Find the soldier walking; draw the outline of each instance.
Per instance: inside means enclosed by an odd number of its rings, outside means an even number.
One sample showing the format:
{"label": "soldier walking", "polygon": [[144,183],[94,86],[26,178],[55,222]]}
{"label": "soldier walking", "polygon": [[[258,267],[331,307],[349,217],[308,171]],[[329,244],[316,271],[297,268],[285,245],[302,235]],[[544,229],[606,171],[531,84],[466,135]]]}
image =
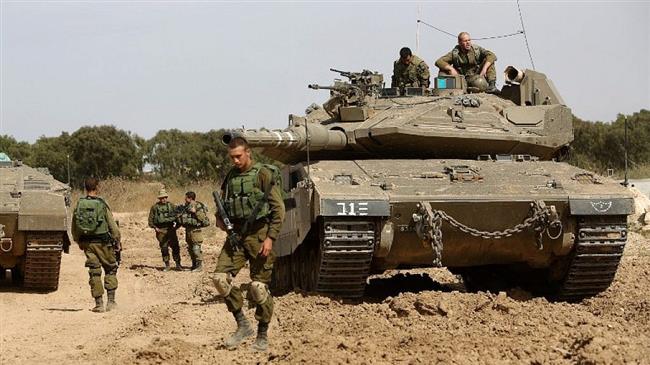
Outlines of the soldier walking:
{"label": "soldier walking", "polygon": [[195,272],[202,271],[202,260],[203,262],[201,247],[203,240],[202,228],[211,225],[207,213],[207,207],[202,203],[196,200],[196,194],[189,190],[185,195],[185,204],[181,208],[181,213],[178,219],[181,226],[185,228],[186,240],[188,247],[188,251],[192,261],[191,271]]}
{"label": "soldier walking", "polygon": [[175,206],[168,201],[168,195],[165,189],[160,189],[158,196],[158,200],[150,209],[148,220],[148,226],[154,229],[156,237],[158,241],[161,252],[164,265],[163,271],[170,271],[170,266],[169,247],[172,251],[172,256],[177,270],[182,270],[179,244],[175,224],[176,219],[175,212]]}
{"label": "soldier walking", "polygon": [[[251,157],[251,150],[245,139],[239,137],[232,139],[228,146],[229,156],[234,166],[230,171],[221,187],[224,207],[234,225],[235,230],[241,238],[237,248],[230,241],[226,241],[219,255],[217,265],[213,279],[218,292],[223,296],[228,309],[234,316],[237,323],[237,329],[224,343],[229,348],[235,348],[246,338],[254,333],[242,310],[243,296],[240,288],[232,285],[232,280],[249,260],[251,282],[248,291],[248,297],[256,306],[255,317],[258,322],[257,337],[252,349],[264,352],[268,347],[267,331],[273,312],[273,299],[268,289],[275,257],[272,246],[279,233],[285,214],[285,210],[281,193],[281,187],[274,183],[274,175],[270,169],[261,164],[256,164]],[[217,216],[217,225],[224,231],[225,226],[221,217]]]}
{"label": "soldier walking", "polygon": [[[119,245],[120,239],[120,232],[108,205],[98,194],[99,183],[98,179],[91,177],[84,180],[84,187],[87,195],[79,199],[74,211],[72,222],[71,232],[75,241],[84,252],[87,258],[85,264],[89,272],[89,283],[92,296],[95,300],[95,306],[91,311],[98,312],[110,311],[116,308],[115,296],[118,285],[117,275],[118,265],[115,252],[115,245]],[[107,304],[105,309],[103,302],[104,288],[107,293]],[[104,279],[102,287],[102,267],[104,271]]]}

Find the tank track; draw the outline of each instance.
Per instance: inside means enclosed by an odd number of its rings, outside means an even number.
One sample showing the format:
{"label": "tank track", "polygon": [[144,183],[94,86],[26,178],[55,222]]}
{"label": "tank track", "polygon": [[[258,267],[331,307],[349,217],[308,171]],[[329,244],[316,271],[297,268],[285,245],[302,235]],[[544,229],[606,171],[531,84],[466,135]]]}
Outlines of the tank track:
{"label": "tank track", "polygon": [[29,232],[27,235],[27,243],[24,273],[24,287],[29,289],[54,291],[58,288],[61,259],[61,253],[63,249],[63,238],[61,233],[47,232]]}
{"label": "tank track", "polygon": [[595,295],[607,289],[613,281],[624,250],[627,239],[627,227],[626,216],[584,216],[578,218],[578,232],[575,250],[565,278],[559,290],[560,299],[570,301],[578,301]]}
{"label": "tank track", "polygon": [[319,268],[316,283],[316,291],[320,293],[332,294],[344,298],[359,298],[363,296],[373,256],[377,234],[377,224],[373,221],[348,220],[332,218],[323,220],[322,233]]}

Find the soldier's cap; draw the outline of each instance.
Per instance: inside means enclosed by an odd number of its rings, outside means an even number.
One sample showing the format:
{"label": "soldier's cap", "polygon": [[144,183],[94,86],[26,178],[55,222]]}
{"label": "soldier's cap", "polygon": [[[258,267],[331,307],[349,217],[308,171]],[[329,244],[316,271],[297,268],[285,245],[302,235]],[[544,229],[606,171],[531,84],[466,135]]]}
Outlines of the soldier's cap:
{"label": "soldier's cap", "polygon": [[158,199],[168,197],[168,195],[165,189],[164,188],[160,190],[158,194]]}

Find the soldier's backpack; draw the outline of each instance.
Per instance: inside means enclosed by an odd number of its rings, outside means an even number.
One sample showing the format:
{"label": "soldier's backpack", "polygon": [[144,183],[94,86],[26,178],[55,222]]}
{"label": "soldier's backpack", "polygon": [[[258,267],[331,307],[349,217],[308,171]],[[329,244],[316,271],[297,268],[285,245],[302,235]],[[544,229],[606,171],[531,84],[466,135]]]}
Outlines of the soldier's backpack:
{"label": "soldier's backpack", "polygon": [[101,198],[96,198],[87,197],[79,199],[74,215],[74,218],[76,225],[80,231],[82,237],[106,235],[109,231],[108,223],[106,220],[107,209],[106,204]]}
{"label": "soldier's backpack", "polygon": [[207,206],[200,202],[197,202],[197,211],[199,210],[203,210],[205,214],[205,218],[202,220],[197,219],[197,220],[199,223],[200,227],[206,227],[210,226],[210,221],[207,214],[208,213],[208,209]]}

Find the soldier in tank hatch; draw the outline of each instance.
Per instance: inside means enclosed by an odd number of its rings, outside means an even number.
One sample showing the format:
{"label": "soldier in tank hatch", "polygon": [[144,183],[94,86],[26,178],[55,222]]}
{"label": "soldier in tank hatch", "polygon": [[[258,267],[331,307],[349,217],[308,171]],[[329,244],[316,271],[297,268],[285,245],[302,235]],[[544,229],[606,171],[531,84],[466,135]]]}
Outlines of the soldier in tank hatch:
{"label": "soldier in tank hatch", "polygon": [[394,62],[393,74],[391,83],[391,87],[423,87],[428,88],[430,84],[430,73],[428,65],[421,59],[412,53],[408,47],[403,47],[400,51],[400,58]]}
{"label": "soldier in tank hatch", "polygon": [[[481,91],[486,91],[490,93],[498,92],[496,85],[496,79],[495,62],[497,58],[493,52],[472,43],[470,34],[466,32],[461,32],[458,36],[458,45],[451,51],[439,58],[435,64],[439,69],[441,75],[464,75],[467,79],[469,87],[477,87]],[[487,88],[485,85],[487,81]]]}

